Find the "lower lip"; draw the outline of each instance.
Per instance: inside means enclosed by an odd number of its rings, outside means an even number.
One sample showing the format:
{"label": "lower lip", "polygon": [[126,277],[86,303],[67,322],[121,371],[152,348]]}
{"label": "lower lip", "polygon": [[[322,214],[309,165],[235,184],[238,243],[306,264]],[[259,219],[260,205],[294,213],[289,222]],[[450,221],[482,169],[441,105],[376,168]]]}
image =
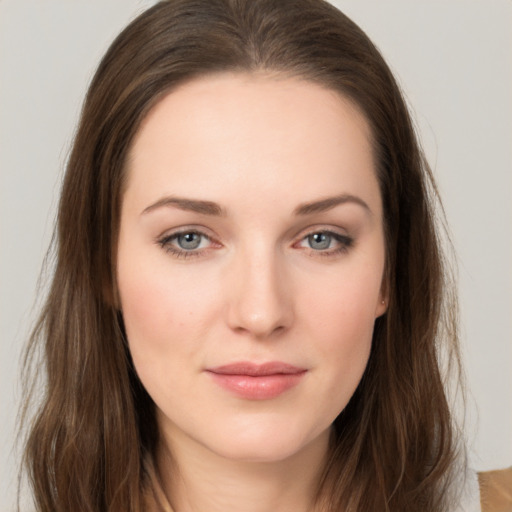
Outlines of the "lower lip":
{"label": "lower lip", "polygon": [[208,372],[217,384],[229,391],[242,398],[253,400],[266,400],[275,398],[299,384],[306,371],[290,374],[276,374],[260,376],[256,376],[227,374],[221,374],[212,372]]}

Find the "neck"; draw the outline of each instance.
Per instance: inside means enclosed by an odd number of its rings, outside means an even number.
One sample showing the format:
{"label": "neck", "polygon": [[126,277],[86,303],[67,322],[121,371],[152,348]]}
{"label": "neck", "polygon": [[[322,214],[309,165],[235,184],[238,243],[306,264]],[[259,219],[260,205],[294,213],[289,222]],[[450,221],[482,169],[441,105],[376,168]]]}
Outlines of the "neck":
{"label": "neck", "polygon": [[325,464],[328,445],[329,432],[325,432],[300,451],[283,460],[260,462],[228,459],[217,454],[189,439],[167,445],[160,450],[157,464],[164,492],[174,512],[265,512],[271,511],[276,512],[311,512],[315,510],[315,499],[321,475]]}

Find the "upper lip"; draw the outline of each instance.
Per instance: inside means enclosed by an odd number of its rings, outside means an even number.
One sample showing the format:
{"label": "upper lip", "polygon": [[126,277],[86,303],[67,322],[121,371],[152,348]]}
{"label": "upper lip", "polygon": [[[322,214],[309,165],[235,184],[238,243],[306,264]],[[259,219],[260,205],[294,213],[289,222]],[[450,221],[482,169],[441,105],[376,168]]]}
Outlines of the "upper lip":
{"label": "upper lip", "polygon": [[206,370],[213,373],[227,375],[267,376],[269,375],[286,374],[296,374],[305,372],[306,369],[282,362],[275,361],[277,362],[268,362],[260,364],[249,362],[237,362],[225,365],[209,368]]}

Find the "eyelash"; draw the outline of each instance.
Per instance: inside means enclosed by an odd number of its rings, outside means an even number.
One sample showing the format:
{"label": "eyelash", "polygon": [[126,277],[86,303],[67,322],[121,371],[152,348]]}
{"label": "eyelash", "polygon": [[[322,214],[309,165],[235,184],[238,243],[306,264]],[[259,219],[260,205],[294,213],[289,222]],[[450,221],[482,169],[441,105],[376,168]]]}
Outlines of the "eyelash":
{"label": "eyelash", "polygon": [[[210,248],[207,248],[186,250],[178,248],[171,244],[180,236],[193,234],[201,237],[215,244],[211,237],[200,231],[195,229],[184,229],[164,236],[156,241],[161,248],[174,257],[181,259],[204,256],[204,252]],[[308,251],[311,257],[319,256],[324,257],[333,257],[347,252],[353,245],[354,239],[346,235],[341,234],[331,230],[324,230],[320,229],[311,231],[300,238],[299,242],[297,242],[292,246],[296,247],[314,235],[322,234],[332,238],[336,241],[339,246],[335,248],[330,248],[323,250],[315,250],[311,247],[307,248],[302,248]]]}
{"label": "eyelash", "polygon": [[301,243],[305,241],[310,237],[315,235],[322,234],[327,236],[333,238],[338,245],[338,247],[321,250],[315,250],[312,248],[305,248],[311,257],[321,256],[319,257],[334,257],[348,252],[353,245],[354,239],[346,235],[341,234],[331,230],[323,230],[321,229],[312,231],[302,237],[298,243]]}
{"label": "eyelash", "polygon": [[184,229],[164,236],[158,240],[158,244],[168,253],[179,259],[185,259],[193,257],[198,257],[203,255],[205,249],[193,250],[187,250],[181,249],[172,245],[172,242],[180,236],[194,234],[199,236],[207,240],[212,241],[211,237],[198,230],[192,229]]}

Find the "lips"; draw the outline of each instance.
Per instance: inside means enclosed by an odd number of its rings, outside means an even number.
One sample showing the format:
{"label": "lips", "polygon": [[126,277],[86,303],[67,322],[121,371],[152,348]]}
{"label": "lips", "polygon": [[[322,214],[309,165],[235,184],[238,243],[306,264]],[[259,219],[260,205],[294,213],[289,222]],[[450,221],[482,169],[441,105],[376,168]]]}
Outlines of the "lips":
{"label": "lips", "polygon": [[268,400],[279,396],[299,384],[308,370],[281,362],[270,362],[262,364],[256,364],[249,362],[239,362],[230,364],[207,369],[206,371],[221,388],[241,398],[252,400]]}

